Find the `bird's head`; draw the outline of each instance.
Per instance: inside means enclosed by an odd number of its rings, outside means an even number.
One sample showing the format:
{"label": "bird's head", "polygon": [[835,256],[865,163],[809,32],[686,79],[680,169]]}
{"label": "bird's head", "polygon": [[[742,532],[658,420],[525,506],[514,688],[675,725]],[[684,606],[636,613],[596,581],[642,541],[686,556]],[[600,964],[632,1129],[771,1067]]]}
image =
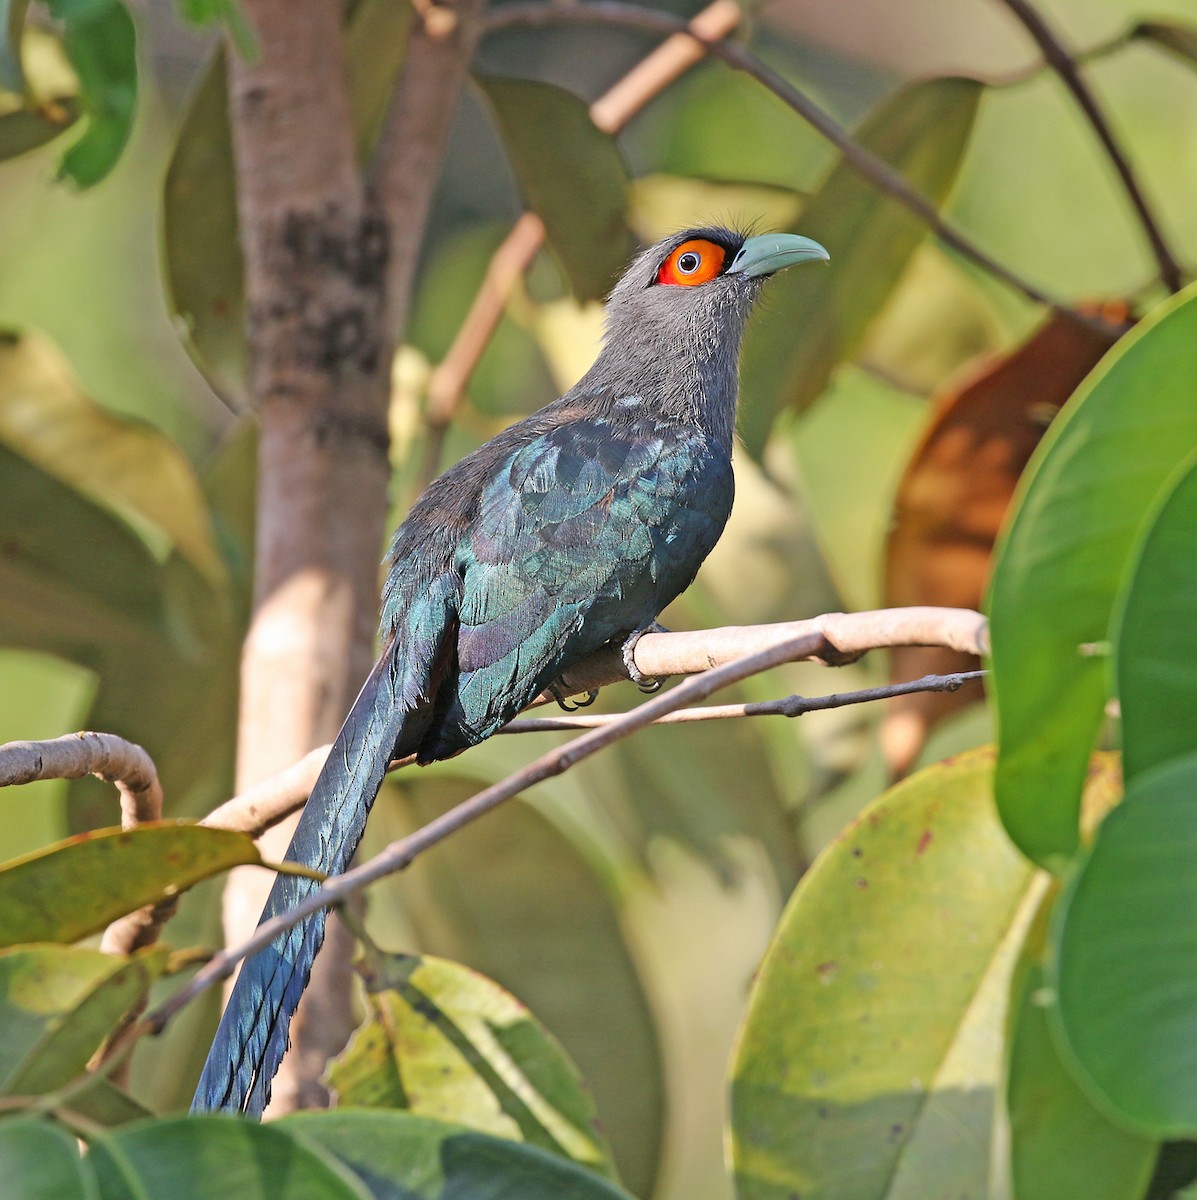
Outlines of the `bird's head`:
{"label": "bird's head", "polygon": [[723,410],[723,423],[729,426],[734,413],[739,347],[745,323],[766,278],[787,267],[807,261],[828,261],[829,253],[814,240],[790,234],[751,235],[715,226],[682,230],[660,241],[635,258],[611,292],[607,305],[604,349],[588,381],[651,392],[659,405],[678,407],[694,403]]}
{"label": "bird's head", "polygon": [[607,307],[608,334],[623,337],[639,326],[694,331],[703,326],[734,325],[737,338],[765,279],[788,266],[807,261],[828,261],[829,253],[812,239],[790,234],[768,234],[751,236],[721,227],[704,227],[682,230],[653,245],[634,260],[611,292]]}

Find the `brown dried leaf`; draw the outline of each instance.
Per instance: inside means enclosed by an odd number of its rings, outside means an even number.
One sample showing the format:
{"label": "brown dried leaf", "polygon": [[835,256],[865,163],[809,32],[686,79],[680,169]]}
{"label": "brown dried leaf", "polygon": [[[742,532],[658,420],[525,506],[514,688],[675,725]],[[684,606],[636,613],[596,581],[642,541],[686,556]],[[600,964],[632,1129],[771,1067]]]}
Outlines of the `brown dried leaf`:
{"label": "brown dried leaf", "polygon": [[[914,452],[898,489],[886,553],[885,603],[890,606],[929,604],[979,609],[987,582],[993,545],[1018,480],[1051,420],[1115,340],[1113,330],[1107,338],[1057,313],[1024,343],[1003,357],[987,357],[939,395],[927,431]],[[888,708],[882,731],[883,752],[895,778],[909,771],[934,726],[979,697],[975,688],[952,693],[923,693],[896,699]],[[977,668],[976,659],[940,648],[907,647],[891,651],[891,678],[898,680]],[[1084,308],[1118,326],[1129,321],[1129,308],[1118,301]]]}

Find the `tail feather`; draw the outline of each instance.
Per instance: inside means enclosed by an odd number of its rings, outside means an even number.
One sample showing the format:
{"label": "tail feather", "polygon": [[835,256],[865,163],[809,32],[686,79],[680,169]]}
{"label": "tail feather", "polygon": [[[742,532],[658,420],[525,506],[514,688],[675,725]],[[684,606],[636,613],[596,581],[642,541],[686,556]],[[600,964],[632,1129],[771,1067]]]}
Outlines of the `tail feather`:
{"label": "tail feather", "polygon": [[[288,1044],[288,1028],[324,938],[325,914],[323,910],[277,937],[270,945],[244,963],[210,1049],[192,1105],[192,1111],[227,1110],[260,1115],[269,1099],[271,1082]],[[414,714],[396,694],[398,680],[393,652],[385,652],[373,669],[335,741],[298,824],[286,857],[334,876],[346,870],[358,846],[393,751]],[[263,921],[294,907],[321,886],[312,879],[279,874],[262,916]]]}

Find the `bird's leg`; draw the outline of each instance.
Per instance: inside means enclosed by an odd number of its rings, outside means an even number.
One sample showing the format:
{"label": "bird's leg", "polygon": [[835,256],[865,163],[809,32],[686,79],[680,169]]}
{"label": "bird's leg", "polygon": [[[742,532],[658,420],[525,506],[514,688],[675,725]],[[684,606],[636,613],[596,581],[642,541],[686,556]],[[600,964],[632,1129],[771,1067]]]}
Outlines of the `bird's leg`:
{"label": "bird's leg", "polygon": [[546,690],[551,694],[558,705],[565,712],[572,712],[588,707],[594,703],[598,696],[599,692],[597,688],[589,690],[582,699],[571,702],[564,690],[559,680],[555,680],[548,685]]}
{"label": "bird's leg", "polygon": [[631,632],[623,642],[621,648],[621,655],[624,666],[631,680],[636,683],[642,693],[653,694],[661,689],[663,681],[659,678],[651,678],[643,674],[636,665],[634,658],[635,647],[642,636],[647,633],[667,633],[667,629],[656,621],[650,625]]}

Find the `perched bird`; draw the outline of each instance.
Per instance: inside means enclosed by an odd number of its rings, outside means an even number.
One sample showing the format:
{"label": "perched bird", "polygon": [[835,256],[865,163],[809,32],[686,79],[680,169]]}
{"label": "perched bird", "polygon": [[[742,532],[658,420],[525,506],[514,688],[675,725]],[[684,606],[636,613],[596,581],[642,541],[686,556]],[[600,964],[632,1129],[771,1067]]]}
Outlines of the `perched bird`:
{"label": "perched bird", "polygon": [[[724,529],[733,499],[732,453],[741,333],[765,277],[793,264],[830,257],[812,240],[784,234],[752,237],[715,227],[686,230],[660,242],[635,259],[609,296],[603,348],[592,368],[564,396],[498,435],[430,484],[394,536],[382,602],[382,652],[340,731],[299,823],[286,858],[335,875],[347,869],[390,760],[414,753],[421,764],[444,759],[491,736],[572,665],[613,639],[628,647],[690,583]],[[288,1028],[324,935],[323,912],[288,931],[244,964],[209,1053],[192,1108],[261,1114],[288,1040]],[[262,920],[289,909],[320,885],[304,877],[278,876]]]}

